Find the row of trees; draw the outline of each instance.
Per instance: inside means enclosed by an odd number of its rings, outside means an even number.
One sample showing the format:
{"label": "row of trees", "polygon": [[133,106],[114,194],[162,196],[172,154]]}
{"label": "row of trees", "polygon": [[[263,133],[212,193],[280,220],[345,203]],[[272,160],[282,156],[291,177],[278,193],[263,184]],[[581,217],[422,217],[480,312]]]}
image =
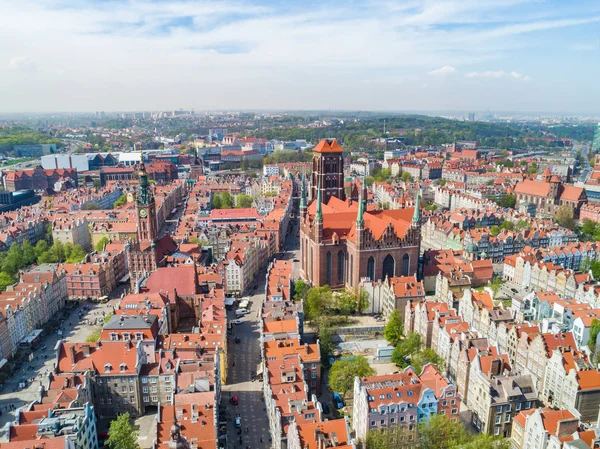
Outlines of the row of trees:
{"label": "row of trees", "polygon": [[0,129],[0,153],[6,155],[13,155],[13,148],[15,145],[36,144],[56,144],[57,148],[63,148],[63,142],[46,133],[23,127],[10,127],[8,128]]}
{"label": "row of trees", "polygon": [[438,356],[436,352],[429,348],[423,348],[420,334],[414,333],[408,333],[405,337],[402,319],[398,310],[394,309],[388,318],[388,321],[384,330],[384,338],[394,346],[394,350],[392,354],[392,362],[401,368],[412,366],[418,374],[426,364],[431,363],[437,366],[443,362],[442,358]]}
{"label": "row of trees", "polygon": [[333,293],[329,286],[317,287],[311,287],[305,281],[300,279],[296,282],[294,298],[297,301],[304,301],[304,312],[306,320],[310,322],[312,328],[315,332],[319,339],[320,345],[321,359],[324,364],[328,364],[330,355],[333,351],[333,331],[332,326],[337,324],[336,320],[339,316],[344,322],[348,322],[348,316],[353,313],[362,311],[368,304],[366,292],[362,291],[355,293],[347,290],[340,292]]}
{"label": "row of trees", "polygon": [[459,421],[452,421],[445,415],[431,415],[428,419],[422,420],[418,425],[416,435],[405,428],[400,426],[379,430],[373,430],[368,433],[366,440],[359,443],[361,449],[394,449],[404,446],[414,449],[509,449],[510,443],[508,439],[483,433],[474,434],[466,430],[464,425]]}
{"label": "row of trees", "polygon": [[329,286],[315,287],[310,287],[304,280],[300,280],[296,283],[295,290],[295,299],[304,301],[304,311],[306,319],[311,322],[320,317],[326,315],[339,315],[343,316],[347,319],[350,314],[359,313],[363,311],[368,305],[368,296],[364,290],[354,292],[350,290],[344,290],[336,292],[332,292]]}
{"label": "row of trees", "polygon": [[80,245],[74,245],[70,243],[63,244],[60,242],[55,242],[50,246],[46,240],[39,240],[35,246],[31,245],[27,239],[20,245],[15,242],[10,247],[8,251],[0,253],[0,290],[4,291],[8,285],[11,285],[17,282],[19,270],[27,266],[34,264],[66,262],[67,263],[75,263],[80,262],[86,257],[86,253]]}
{"label": "row of trees", "polygon": [[234,203],[236,208],[248,208],[252,207],[253,199],[250,195],[244,194],[240,194],[236,196],[235,200],[229,192],[219,192],[214,195],[212,202],[212,207],[216,209],[227,209],[234,208]]}

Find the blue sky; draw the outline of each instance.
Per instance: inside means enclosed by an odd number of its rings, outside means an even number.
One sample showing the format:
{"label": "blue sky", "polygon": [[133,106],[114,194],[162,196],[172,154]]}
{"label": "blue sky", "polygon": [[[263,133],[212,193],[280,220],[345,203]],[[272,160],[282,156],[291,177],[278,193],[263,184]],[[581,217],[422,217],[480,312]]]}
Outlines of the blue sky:
{"label": "blue sky", "polygon": [[597,114],[600,101],[600,1],[556,0],[452,0],[276,1],[96,0],[0,0],[0,112],[42,111],[147,110],[180,108],[211,109],[308,109],[520,111]]}

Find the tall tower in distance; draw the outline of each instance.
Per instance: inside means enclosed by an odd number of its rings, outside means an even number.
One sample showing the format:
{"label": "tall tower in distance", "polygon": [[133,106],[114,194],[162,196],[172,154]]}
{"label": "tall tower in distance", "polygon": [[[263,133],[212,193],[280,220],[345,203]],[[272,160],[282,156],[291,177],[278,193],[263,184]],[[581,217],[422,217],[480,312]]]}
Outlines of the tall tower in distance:
{"label": "tall tower in distance", "polygon": [[335,139],[323,139],[319,143],[313,150],[311,194],[311,199],[316,199],[318,195],[317,190],[320,190],[322,201],[327,203],[330,197],[334,196],[343,201],[345,200],[343,163],[343,149]]}

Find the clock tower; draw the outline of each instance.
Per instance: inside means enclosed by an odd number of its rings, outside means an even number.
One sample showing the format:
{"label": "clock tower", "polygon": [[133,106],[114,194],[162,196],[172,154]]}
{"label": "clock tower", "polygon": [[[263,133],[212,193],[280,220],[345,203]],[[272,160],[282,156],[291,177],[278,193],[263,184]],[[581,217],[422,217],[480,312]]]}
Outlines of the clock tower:
{"label": "clock tower", "polygon": [[136,196],[136,209],[137,231],[138,241],[142,242],[145,240],[152,242],[156,241],[158,237],[155,202],[153,194],[151,190],[142,155],[138,174],[139,184]]}

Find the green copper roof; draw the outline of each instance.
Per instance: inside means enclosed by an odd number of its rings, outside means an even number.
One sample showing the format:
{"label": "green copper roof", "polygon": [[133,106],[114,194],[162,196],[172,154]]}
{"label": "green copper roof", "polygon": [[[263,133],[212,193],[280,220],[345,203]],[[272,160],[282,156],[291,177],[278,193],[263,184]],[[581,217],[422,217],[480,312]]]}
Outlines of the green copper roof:
{"label": "green copper roof", "polygon": [[306,199],[305,176],[303,171],[301,179],[301,187],[300,204],[300,208],[306,208],[307,203]]}
{"label": "green copper roof", "polygon": [[322,216],[322,200],[321,187],[321,183],[319,180],[318,186],[318,190],[317,197],[316,202],[317,200],[316,211],[315,220],[322,221],[323,217]]}
{"label": "green copper roof", "polygon": [[416,200],[414,214],[412,220],[413,223],[420,223],[421,219],[421,214],[419,204],[420,206],[420,196],[418,193]]}
{"label": "green copper roof", "polygon": [[[356,222],[356,227],[363,227],[364,225],[364,208],[363,189],[361,185],[361,188],[359,194],[359,199],[358,212]],[[363,186],[364,184],[364,179],[362,179],[362,184]]]}

